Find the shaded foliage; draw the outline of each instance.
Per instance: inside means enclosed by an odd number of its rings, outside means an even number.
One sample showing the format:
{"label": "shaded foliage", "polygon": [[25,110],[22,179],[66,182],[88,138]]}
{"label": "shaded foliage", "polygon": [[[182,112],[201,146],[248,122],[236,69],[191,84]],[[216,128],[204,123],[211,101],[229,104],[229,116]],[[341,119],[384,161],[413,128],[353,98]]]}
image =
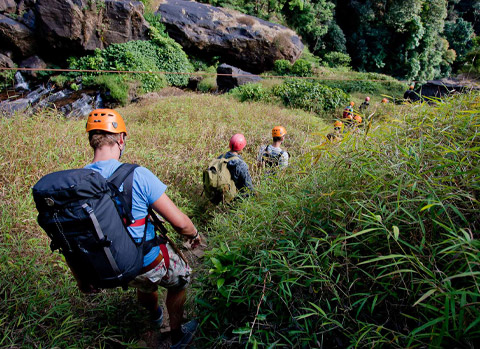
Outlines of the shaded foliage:
{"label": "shaded foliage", "polygon": [[477,268],[480,257],[478,234],[480,219],[478,196],[480,192],[479,172],[478,103],[480,96],[476,94],[439,103],[436,107],[398,108],[387,129],[366,136],[362,131],[347,133],[339,144],[323,143],[312,150],[312,158],[299,159],[296,167],[264,182],[255,198],[239,202],[229,214],[218,213],[211,225],[210,243],[215,247],[208,253],[206,271],[200,279],[198,297],[206,346],[237,347],[323,347],[334,348],[357,347],[474,347],[480,336],[480,311],[478,307],[480,276]]}

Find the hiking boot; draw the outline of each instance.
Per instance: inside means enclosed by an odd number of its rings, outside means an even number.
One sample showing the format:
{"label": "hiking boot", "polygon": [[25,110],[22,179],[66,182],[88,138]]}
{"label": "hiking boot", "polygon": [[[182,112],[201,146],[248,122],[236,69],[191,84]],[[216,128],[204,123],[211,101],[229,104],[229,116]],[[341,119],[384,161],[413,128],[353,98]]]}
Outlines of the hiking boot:
{"label": "hiking boot", "polygon": [[182,339],[175,344],[170,347],[170,349],[182,349],[187,347],[192,340],[195,333],[199,325],[198,321],[196,320],[190,320],[192,321],[186,323],[181,326],[181,330],[183,334],[183,335]]}
{"label": "hiking boot", "polygon": [[156,326],[159,327],[163,324],[163,309],[160,305],[157,310],[157,312],[154,317],[153,315],[151,318],[152,323]]}

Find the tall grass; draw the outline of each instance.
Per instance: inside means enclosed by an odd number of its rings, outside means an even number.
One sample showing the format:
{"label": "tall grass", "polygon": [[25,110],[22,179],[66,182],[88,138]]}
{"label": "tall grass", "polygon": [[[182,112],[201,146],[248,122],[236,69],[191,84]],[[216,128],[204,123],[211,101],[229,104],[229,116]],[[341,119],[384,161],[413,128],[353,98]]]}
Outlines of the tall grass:
{"label": "tall grass", "polygon": [[347,133],[341,143],[325,143],[311,151],[311,166],[293,169],[263,182],[255,199],[242,202],[227,215],[217,215],[211,224],[212,246],[205,272],[198,284],[200,291],[197,301],[200,306],[204,339],[211,346],[282,347],[433,347],[474,347],[480,339],[480,245],[479,241],[480,215],[479,203],[480,95],[471,94],[439,102],[435,105],[393,106],[390,124],[377,128],[374,120],[368,132]]}
{"label": "tall grass", "polygon": [[[91,161],[92,154],[85,131],[85,119],[66,119],[55,111],[44,111],[29,117],[22,115],[0,119],[2,134],[0,153],[0,295],[0,347],[69,347],[156,346],[159,333],[150,327],[144,311],[136,304],[134,291],[109,290],[92,297],[81,295],[63,260],[58,253],[51,254],[46,236],[36,223],[36,212],[30,189],[44,174],[59,170],[82,167]],[[299,157],[308,151],[309,133],[325,126],[308,113],[287,111],[276,107],[250,103],[240,104],[231,99],[194,94],[143,101],[118,110],[126,121],[128,133],[126,150],[123,161],[138,163],[150,169],[169,186],[167,193],[181,209],[191,217],[202,232],[214,208],[207,203],[202,195],[201,172],[211,158],[227,151],[229,137],[236,132],[244,133],[248,141],[244,157],[250,165],[254,162],[259,145],[270,141],[271,128],[278,124],[284,125],[289,133],[287,144]]]}

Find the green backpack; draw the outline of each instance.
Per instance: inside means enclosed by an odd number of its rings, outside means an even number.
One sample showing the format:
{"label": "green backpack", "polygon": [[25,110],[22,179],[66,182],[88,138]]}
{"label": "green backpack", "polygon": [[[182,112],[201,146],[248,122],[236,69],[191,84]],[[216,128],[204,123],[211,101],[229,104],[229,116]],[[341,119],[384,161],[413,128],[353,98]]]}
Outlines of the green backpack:
{"label": "green backpack", "polygon": [[233,200],[237,193],[237,189],[229,171],[227,167],[228,162],[239,157],[236,156],[226,159],[224,154],[222,157],[211,161],[207,169],[203,173],[203,182],[205,195],[212,203],[217,204],[221,202],[229,202]]}

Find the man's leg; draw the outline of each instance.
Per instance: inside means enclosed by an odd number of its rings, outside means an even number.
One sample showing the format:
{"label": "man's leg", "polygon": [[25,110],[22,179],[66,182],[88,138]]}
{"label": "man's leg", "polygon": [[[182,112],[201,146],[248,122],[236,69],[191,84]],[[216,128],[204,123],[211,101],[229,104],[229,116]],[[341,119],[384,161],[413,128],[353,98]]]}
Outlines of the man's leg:
{"label": "man's leg", "polygon": [[158,311],[158,292],[153,292],[147,293],[143,292],[138,289],[137,290],[137,297],[140,304],[147,309],[152,317],[155,317]]}
{"label": "man's leg", "polygon": [[184,309],[184,305],[186,300],[186,293],[185,289],[180,290],[168,289],[166,301],[166,304],[169,315],[172,341],[172,343],[176,343],[182,339],[183,334],[181,330],[181,326],[183,318]]}

